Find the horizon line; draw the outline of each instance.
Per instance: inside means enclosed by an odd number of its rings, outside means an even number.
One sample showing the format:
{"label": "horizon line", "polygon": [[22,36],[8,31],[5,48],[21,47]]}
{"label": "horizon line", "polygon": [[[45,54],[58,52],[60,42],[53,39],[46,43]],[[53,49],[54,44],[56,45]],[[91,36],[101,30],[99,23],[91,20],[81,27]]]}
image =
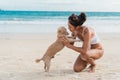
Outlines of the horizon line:
{"label": "horizon line", "polygon": [[120,12],[120,11],[83,11],[73,10],[75,11],[71,10],[18,10],[12,9],[6,10],[8,9],[1,9],[0,7],[0,11],[29,11],[27,12],[31,11],[35,12],[44,11],[51,11],[56,12],[54,11],[61,12]]}

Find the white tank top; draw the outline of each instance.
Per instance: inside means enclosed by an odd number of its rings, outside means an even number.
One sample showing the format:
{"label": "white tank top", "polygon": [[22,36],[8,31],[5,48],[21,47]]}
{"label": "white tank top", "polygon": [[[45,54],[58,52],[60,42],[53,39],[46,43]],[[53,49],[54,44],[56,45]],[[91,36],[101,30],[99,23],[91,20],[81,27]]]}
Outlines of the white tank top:
{"label": "white tank top", "polygon": [[[90,44],[96,44],[100,42],[100,40],[97,34],[96,35],[96,31],[94,35],[92,39],[91,37]],[[82,32],[82,36],[84,36],[85,30],[87,28],[84,28]],[[82,40],[81,39],[81,41],[82,41]]]}

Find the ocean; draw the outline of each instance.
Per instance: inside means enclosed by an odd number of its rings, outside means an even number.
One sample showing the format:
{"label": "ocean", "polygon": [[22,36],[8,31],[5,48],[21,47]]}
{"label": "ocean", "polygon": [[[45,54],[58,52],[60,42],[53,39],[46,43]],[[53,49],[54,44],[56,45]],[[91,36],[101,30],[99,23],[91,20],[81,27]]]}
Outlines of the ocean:
{"label": "ocean", "polygon": [[[70,11],[7,11],[1,10],[0,13],[0,32],[1,34],[8,33],[39,33],[55,33],[56,31],[59,26],[65,26],[67,29],[67,25],[68,17],[73,13],[74,13],[78,15],[80,14],[80,12]],[[93,27],[96,31],[96,32],[103,33],[120,33],[120,12],[85,12],[87,16],[87,21],[83,24],[89,27]]]}

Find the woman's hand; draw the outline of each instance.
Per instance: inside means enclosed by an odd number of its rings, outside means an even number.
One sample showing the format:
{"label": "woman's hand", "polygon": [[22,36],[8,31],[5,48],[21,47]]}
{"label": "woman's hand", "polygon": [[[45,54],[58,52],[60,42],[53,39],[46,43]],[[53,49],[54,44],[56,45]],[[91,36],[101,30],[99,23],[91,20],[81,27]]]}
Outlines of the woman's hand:
{"label": "woman's hand", "polygon": [[63,35],[62,40],[63,44],[67,47],[70,48],[71,45],[65,35],[64,37]]}

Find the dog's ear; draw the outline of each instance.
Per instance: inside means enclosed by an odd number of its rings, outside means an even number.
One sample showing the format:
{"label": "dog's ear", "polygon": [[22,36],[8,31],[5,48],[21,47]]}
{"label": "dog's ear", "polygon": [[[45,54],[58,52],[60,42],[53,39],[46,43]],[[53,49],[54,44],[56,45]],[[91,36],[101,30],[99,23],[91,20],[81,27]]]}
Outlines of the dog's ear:
{"label": "dog's ear", "polygon": [[57,33],[57,37],[60,38],[61,38],[62,34],[62,30],[60,29],[58,29]]}
{"label": "dog's ear", "polygon": [[59,34],[62,33],[61,29],[58,29],[57,33]]}
{"label": "dog's ear", "polygon": [[58,28],[58,29],[57,33],[60,34],[68,34],[65,32],[67,32],[65,27],[62,27]]}

